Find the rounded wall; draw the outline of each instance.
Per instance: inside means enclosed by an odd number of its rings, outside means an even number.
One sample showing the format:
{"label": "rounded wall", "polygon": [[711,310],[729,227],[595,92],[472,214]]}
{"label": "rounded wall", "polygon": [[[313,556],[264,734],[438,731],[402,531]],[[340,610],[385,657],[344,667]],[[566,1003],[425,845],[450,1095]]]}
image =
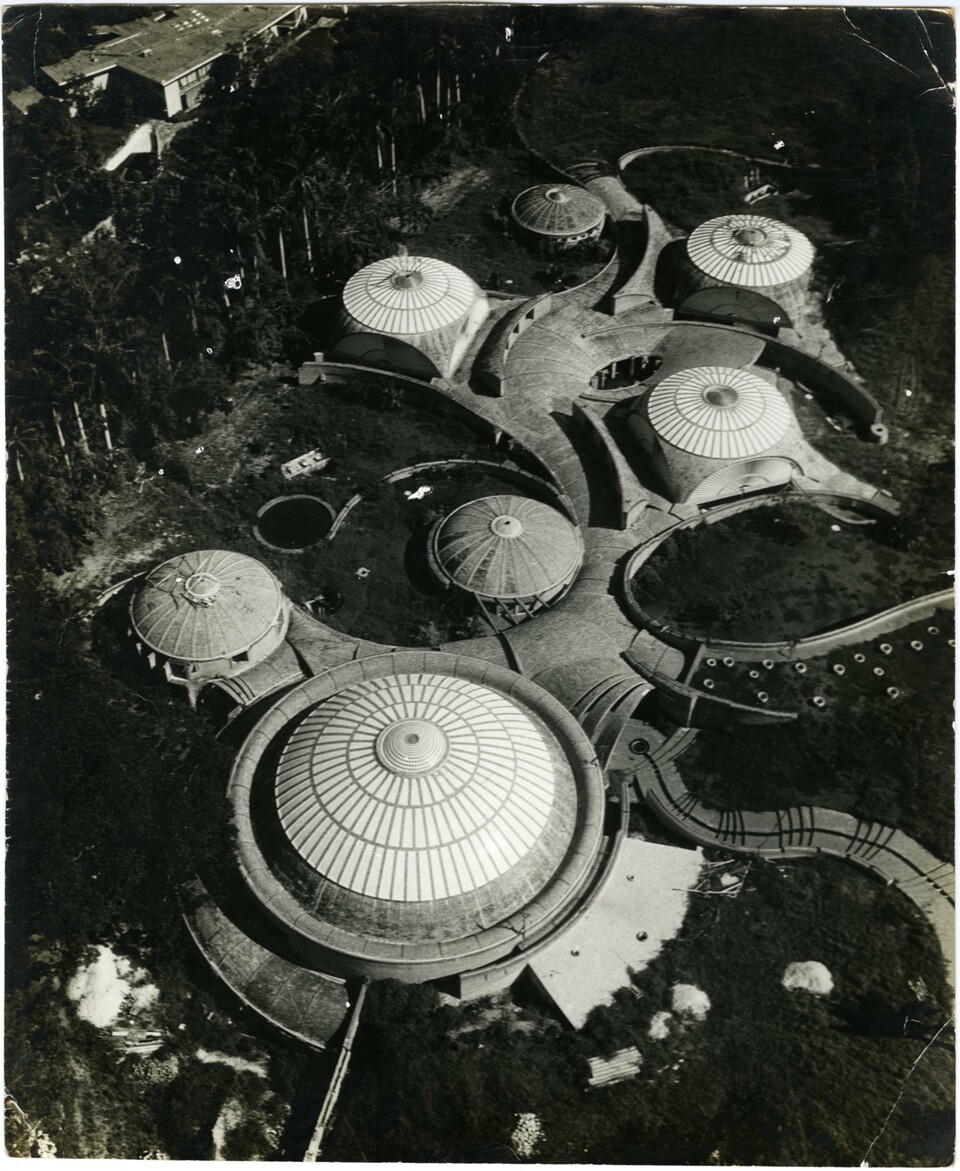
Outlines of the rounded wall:
{"label": "rounded wall", "polygon": [[331,358],[395,371],[413,377],[425,380],[440,376],[441,372],[434,360],[416,346],[401,339],[385,335],[366,332],[350,333],[340,340],[331,352]]}
{"label": "rounded wall", "polygon": [[254,665],[270,657],[282,643],[286,635],[290,620],[291,602],[284,596],[276,623],[245,651],[234,657],[209,660],[201,662],[192,662],[171,658],[157,658],[168,665],[172,674],[189,682],[230,678],[243,673]]}
{"label": "rounded wall", "polygon": [[790,483],[794,473],[800,470],[795,462],[784,457],[772,456],[748,460],[729,465],[707,476],[686,498],[685,503],[699,504],[771,489]]}
{"label": "rounded wall", "polygon": [[476,336],[481,326],[488,316],[490,311],[490,305],[486,298],[479,295],[472,305],[462,324],[460,333],[453,344],[449,357],[440,373],[445,377],[452,377],[462,362],[470,345]]}
{"label": "rounded wall", "polygon": [[[571,905],[586,884],[603,839],[603,779],[591,743],[573,717],[545,690],[508,670],[460,656],[438,652],[399,652],[355,661],[311,679],[283,697],[254,728],[237,757],[228,788],[237,834],[237,860],[244,882],[267,915],[283,931],[293,951],[307,963],[339,976],[387,978],[419,983],[459,973],[505,957],[532,933],[542,934]],[[400,939],[385,925],[399,914],[389,903],[368,899],[366,921],[338,922],[316,916],[273,871],[267,861],[255,823],[257,767],[274,754],[287,729],[317,705],[353,683],[412,671],[445,674],[477,682],[518,703],[547,727],[561,749],[574,779],[577,798],[572,837],[555,872],[539,889],[530,889],[528,902],[501,921],[451,938]]]}
{"label": "rounded wall", "polygon": [[676,278],[675,304],[680,305],[694,294],[710,289],[748,290],[761,296],[783,314],[783,321],[776,323],[778,327],[797,327],[796,323],[803,321],[810,282],[809,271],[789,283],[770,286],[738,284],[713,277],[702,271],[685,255],[676,259]]}

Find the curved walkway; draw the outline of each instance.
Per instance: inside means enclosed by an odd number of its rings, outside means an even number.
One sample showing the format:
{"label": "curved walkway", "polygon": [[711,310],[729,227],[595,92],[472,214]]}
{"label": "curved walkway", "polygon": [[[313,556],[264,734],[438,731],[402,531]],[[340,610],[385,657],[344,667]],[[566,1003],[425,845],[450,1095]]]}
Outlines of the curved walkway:
{"label": "curved walkway", "polygon": [[215,972],[243,1003],[283,1031],[315,1049],[324,1049],[345,1018],[349,1006],[345,982],[290,962],[271,952],[249,937],[224,914],[198,878],[184,888],[185,920],[196,945]]}
{"label": "curved walkway", "polygon": [[635,771],[634,780],[647,805],[671,828],[699,844],[768,857],[797,858],[825,854],[846,859],[866,867],[909,897],[929,921],[941,944],[948,981],[954,987],[955,921],[955,873],[953,865],[941,861],[905,833],[882,823],[867,821],[850,814],[813,806],[802,806],[767,812],[711,808],[687,789],[674,762],[677,756],[692,742],[691,729],[683,729],[668,740]]}
{"label": "curved walkway", "polygon": [[[634,233],[620,240],[615,260],[581,287],[550,295],[536,314],[512,308],[477,341],[470,357],[490,373],[500,395],[484,394],[468,382],[471,363],[464,364],[458,381],[430,388],[521,443],[548,470],[571,503],[584,536],[585,556],[582,571],[564,598],[534,620],[494,636],[447,645],[442,650],[514,669],[552,693],[589,733],[599,761],[606,761],[650,687],[649,672],[675,679],[683,673],[687,657],[666,634],[638,627],[622,606],[623,564],[638,544],[661,540],[692,514],[645,487],[630,498],[642,507],[624,509],[624,492],[615,490],[616,460],[598,459],[596,438],[577,413],[594,373],[615,361],[644,353],[659,353],[664,363],[647,386],[693,364],[752,365],[770,352],[767,339],[734,326],[674,321],[652,298],[653,261],[668,232],[604,164],[591,162],[561,173],[603,197],[615,222]],[[951,959],[953,871],[899,831],[828,810],[807,808],[760,814],[708,809],[686,789],[672,761],[696,733],[685,729],[669,739],[637,774],[637,785],[652,808],[686,837],[722,848],[789,857],[825,852],[854,860],[900,886],[929,917]],[[335,660],[357,659],[386,650],[327,631],[300,615],[290,637],[307,671],[325,670]],[[647,147],[621,157],[620,169],[638,156],[669,150],[701,150],[789,168],[789,163],[749,158],[720,148],[692,147]],[[850,496],[869,502],[877,492],[824,461]],[[612,316],[597,309],[619,291],[623,312]],[[863,418],[876,423],[880,410],[863,395]]]}
{"label": "curved walkway", "polygon": [[791,170],[823,170],[821,165],[813,163],[799,164],[783,160],[758,157],[740,153],[729,149],[704,146],[700,145],[666,144],[639,148],[627,152],[619,157],[617,164],[621,171],[637,158],[660,153],[684,151],[710,153],[738,159],[745,162]]}

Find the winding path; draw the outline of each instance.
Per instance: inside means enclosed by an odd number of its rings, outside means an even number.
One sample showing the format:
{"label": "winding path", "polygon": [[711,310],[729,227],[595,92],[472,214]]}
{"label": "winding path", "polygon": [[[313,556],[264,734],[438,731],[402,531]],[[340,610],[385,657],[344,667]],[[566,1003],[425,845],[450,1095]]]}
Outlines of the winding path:
{"label": "winding path", "polygon": [[689,144],[672,145],[664,144],[638,148],[625,153],[619,157],[617,164],[620,171],[625,170],[637,158],[660,153],[683,151],[700,152],[732,157],[745,162],[791,170],[824,170],[820,164],[810,163],[798,164],[784,160],[763,158],[740,153],[729,149]]}
{"label": "winding path", "polygon": [[760,812],[734,809],[720,810],[706,805],[685,786],[675,762],[697,734],[694,729],[681,729],[656,749],[634,773],[634,782],[647,805],[671,828],[700,844],[767,857],[800,858],[825,854],[845,859],[867,868],[908,896],[932,925],[941,946],[950,987],[955,983],[955,867],[941,861],[908,835],[895,828],[838,811],[812,806],[798,806],[776,811]]}

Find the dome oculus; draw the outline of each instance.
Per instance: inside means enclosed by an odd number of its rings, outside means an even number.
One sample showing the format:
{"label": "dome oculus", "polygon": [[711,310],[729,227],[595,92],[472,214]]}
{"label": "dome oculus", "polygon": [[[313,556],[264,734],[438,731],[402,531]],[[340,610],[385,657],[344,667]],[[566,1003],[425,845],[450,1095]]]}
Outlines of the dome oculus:
{"label": "dome oculus", "polygon": [[775,286],[788,284],[804,275],[813,263],[814,249],[807,237],[789,225],[765,217],[749,214],[735,214],[712,219],[698,226],[687,240],[687,252],[694,265],[709,277],[734,285],[753,287]]}
{"label": "dome oculus", "polygon": [[646,409],[650,423],[661,439],[675,447],[695,455],[721,459],[736,459],[757,455],[770,449],[781,439],[792,419],[790,407],[780,392],[756,375],[744,370],[720,367],[699,367],[678,372],[655,386],[647,399]]}

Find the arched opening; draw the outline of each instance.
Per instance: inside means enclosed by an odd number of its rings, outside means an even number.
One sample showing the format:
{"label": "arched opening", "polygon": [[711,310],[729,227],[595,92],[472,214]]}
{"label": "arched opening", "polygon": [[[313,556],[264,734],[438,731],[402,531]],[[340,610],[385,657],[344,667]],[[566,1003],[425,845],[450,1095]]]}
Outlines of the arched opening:
{"label": "arched opening", "polygon": [[661,368],[663,361],[661,356],[654,354],[642,354],[627,357],[613,362],[595,373],[590,380],[591,387],[598,389],[610,389],[628,387],[645,381]]}
{"label": "arched opening", "polygon": [[416,347],[395,337],[364,332],[359,332],[348,335],[339,341],[330,355],[331,359],[395,371],[413,377],[425,380],[440,376],[440,372],[431,360]]}
{"label": "arched opening", "polygon": [[692,491],[687,499],[688,503],[706,505],[733,498],[771,490],[789,483],[797,466],[793,461],[782,457],[763,457],[729,465],[708,476]]}
{"label": "arched opening", "polygon": [[769,298],[752,290],[729,287],[708,287],[696,290],[676,307],[675,316],[678,320],[717,322],[745,325],[775,338],[781,328],[793,328],[793,324],[785,309]]}

